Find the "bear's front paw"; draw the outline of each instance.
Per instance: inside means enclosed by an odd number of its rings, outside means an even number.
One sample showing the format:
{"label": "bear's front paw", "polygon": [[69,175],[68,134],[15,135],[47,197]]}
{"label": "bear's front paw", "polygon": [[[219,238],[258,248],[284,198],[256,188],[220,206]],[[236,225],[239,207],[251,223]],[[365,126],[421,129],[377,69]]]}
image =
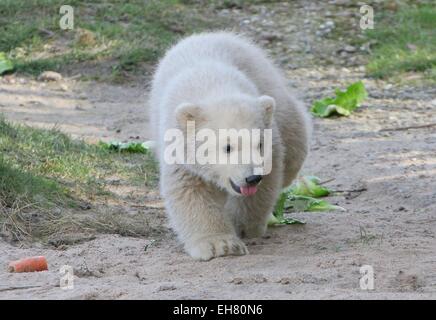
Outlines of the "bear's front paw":
{"label": "bear's front paw", "polygon": [[192,242],[186,244],[185,247],[186,250],[194,259],[199,260],[207,261],[213,258],[222,256],[233,255],[243,255],[248,254],[248,250],[245,244],[239,239],[233,235],[218,235],[212,236],[204,237]]}

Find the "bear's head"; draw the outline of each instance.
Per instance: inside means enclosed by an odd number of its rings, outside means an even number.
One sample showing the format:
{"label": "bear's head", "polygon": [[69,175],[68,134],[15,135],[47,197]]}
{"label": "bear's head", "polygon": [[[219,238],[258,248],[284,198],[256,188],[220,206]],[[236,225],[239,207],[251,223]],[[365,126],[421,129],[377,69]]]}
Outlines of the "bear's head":
{"label": "bear's head", "polygon": [[185,135],[186,169],[232,194],[239,196],[250,196],[256,193],[258,185],[264,176],[270,172],[271,168],[272,146],[272,130],[274,119],[275,101],[272,97],[266,96],[254,97],[242,95],[236,95],[204,99],[197,103],[182,103],[176,109],[175,113],[177,123]]}

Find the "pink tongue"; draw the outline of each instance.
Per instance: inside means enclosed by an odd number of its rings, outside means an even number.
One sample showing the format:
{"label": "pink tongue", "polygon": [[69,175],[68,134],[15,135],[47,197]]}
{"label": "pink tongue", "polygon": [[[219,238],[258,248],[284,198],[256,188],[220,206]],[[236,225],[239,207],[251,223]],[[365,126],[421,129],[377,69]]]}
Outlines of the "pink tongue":
{"label": "pink tongue", "polygon": [[254,195],[257,191],[257,187],[255,186],[247,186],[245,187],[240,187],[241,194],[245,196],[249,196]]}

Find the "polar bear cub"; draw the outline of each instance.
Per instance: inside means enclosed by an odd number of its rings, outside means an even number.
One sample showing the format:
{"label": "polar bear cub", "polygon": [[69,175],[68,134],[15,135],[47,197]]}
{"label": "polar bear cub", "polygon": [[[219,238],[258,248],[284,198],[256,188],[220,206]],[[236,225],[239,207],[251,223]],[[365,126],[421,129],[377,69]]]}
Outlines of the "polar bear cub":
{"label": "polar bear cub", "polygon": [[[265,233],[268,219],[282,188],[288,186],[297,175],[307,155],[311,124],[305,110],[290,92],[283,77],[261,49],[244,37],[226,32],[196,34],[182,40],[169,50],[159,64],[153,79],[149,103],[151,124],[160,166],[160,179],[161,189],[170,223],[189,254],[195,259],[206,260],[225,255],[243,255],[248,253],[246,245],[241,241],[241,237],[259,237]],[[207,132],[210,140],[216,137],[216,150],[207,150],[203,155],[230,156],[241,151],[241,139],[232,139],[219,133],[235,129],[238,133],[243,129],[262,134],[252,135],[249,151],[263,153],[269,164],[269,170],[259,173],[252,161],[240,162],[241,157],[237,155],[238,162],[208,162],[189,159],[187,155],[189,146],[194,149],[207,140],[199,138],[200,132]],[[269,154],[262,144],[266,136],[265,132],[269,132]],[[173,132],[183,132],[183,139],[177,139]]]}

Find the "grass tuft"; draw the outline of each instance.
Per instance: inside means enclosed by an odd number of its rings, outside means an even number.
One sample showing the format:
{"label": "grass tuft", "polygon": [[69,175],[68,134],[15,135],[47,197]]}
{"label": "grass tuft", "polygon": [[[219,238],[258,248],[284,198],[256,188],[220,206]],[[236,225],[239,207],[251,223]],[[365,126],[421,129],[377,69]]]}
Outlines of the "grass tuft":
{"label": "grass tuft", "polygon": [[87,234],[99,232],[119,233],[125,235],[146,235],[153,230],[149,227],[148,218],[140,214],[126,214],[121,208],[121,204],[132,200],[131,194],[119,195],[112,192],[112,177],[117,177],[117,183],[144,191],[144,183],[151,188],[156,187],[158,176],[156,163],[150,154],[132,154],[112,153],[96,145],[91,145],[79,140],[75,140],[55,129],[46,130],[11,124],[0,117],[0,235],[12,242],[17,241],[36,240],[48,243],[59,237],[74,234]]}
{"label": "grass tuft", "polygon": [[[63,72],[77,72],[86,77],[98,76],[104,79],[120,81],[127,80],[133,75],[144,73],[148,65],[153,64],[164,51],[179,38],[189,33],[224,26],[223,20],[213,15],[213,6],[201,6],[194,2],[173,0],[133,0],[126,2],[117,0],[93,1],[76,0],[67,2],[74,8],[74,30],[61,30],[59,26],[60,13],[59,8],[65,3],[61,0],[1,0],[0,5],[0,52],[5,51],[13,61],[18,72],[36,75],[45,70],[51,70]],[[71,70],[71,66],[76,66],[75,70]]]}
{"label": "grass tuft", "polygon": [[428,5],[421,5],[417,6],[401,6],[397,12],[391,13],[385,12],[376,17],[376,24],[374,30],[368,30],[367,36],[377,43],[371,55],[367,68],[369,75],[378,78],[387,78],[396,76],[400,77],[405,73],[409,72],[422,73],[424,79],[432,80],[436,80],[436,7]]}

